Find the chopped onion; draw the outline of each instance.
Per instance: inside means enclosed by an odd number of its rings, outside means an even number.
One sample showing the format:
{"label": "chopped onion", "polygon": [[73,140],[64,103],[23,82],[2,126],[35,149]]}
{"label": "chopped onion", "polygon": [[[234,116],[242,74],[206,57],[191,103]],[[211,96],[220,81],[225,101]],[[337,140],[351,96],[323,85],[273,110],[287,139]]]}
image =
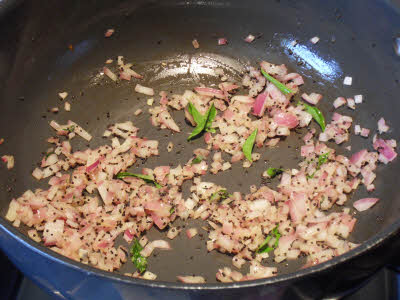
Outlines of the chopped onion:
{"label": "chopped onion", "polygon": [[142,276],[143,279],[150,280],[155,280],[157,277],[157,275],[149,271],[145,271],[143,275]]}
{"label": "chopped onion", "polygon": [[7,163],[7,169],[9,169],[9,170],[13,168],[15,163],[14,156],[10,155],[4,155],[0,158],[2,158],[3,162]]}
{"label": "chopped onion", "polygon": [[354,208],[356,208],[359,212],[367,210],[377,203],[379,200],[379,198],[364,198],[359,200],[358,200],[353,203]]}
{"label": "chopped onion", "polygon": [[356,108],[355,104],[355,100],[352,98],[347,98],[347,106],[352,109],[354,110]]}
{"label": "chopped onion", "polygon": [[218,45],[226,45],[228,42],[226,38],[219,38],[218,41]]}
{"label": "chopped onion", "polygon": [[154,96],[154,90],[151,88],[143,86],[139,84],[138,83],[135,87],[135,91],[139,93],[146,94],[144,95]]}
{"label": "chopped onion", "polygon": [[109,29],[105,32],[104,36],[107,38],[112,36],[115,31],[114,29]]}
{"label": "chopped onion", "polygon": [[343,84],[346,85],[351,86],[352,84],[352,77],[346,76],[344,79]]}
{"label": "chopped onion", "polygon": [[314,37],[310,39],[311,43],[315,44],[319,42],[320,38],[317,36]]}
{"label": "chopped onion", "polygon": [[253,108],[253,114],[260,117],[264,114],[266,108],[265,105],[266,100],[267,96],[265,93],[262,93],[258,95],[254,103]]}
{"label": "chopped onion", "polygon": [[356,104],[359,104],[363,102],[363,95],[355,95],[354,98]]}
{"label": "chopped onion", "polygon": [[190,239],[197,235],[198,233],[197,229],[195,228],[191,228],[187,230],[186,229],[186,234],[189,239]]}
{"label": "chopped onion", "polygon": [[28,232],[27,232],[29,237],[33,240],[39,243],[41,242],[41,240],[40,236],[36,230],[32,229],[33,230],[28,230]]}
{"label": "chopped onion", "polygon": [[255,36],[251,34],[249,34],[244,40],[245,42],[250,43],[254,41],[255,40]]}
{"label": "chopped onion", "polygon": [[43,177],[43,173],[39,168],[35,168],[33,172],[32,171],[32,176],[38,180],[42,179]]}
{"label": "chopped onion", "polygon": [[179,229],[176,227],[171,227],[168,232],[167,235],[167,236],[169,239],[173,239],[180,233],[180,229]]}
{"label": "chopped onion", "polygon": [[61,99],[64,100],[68,95],[68,93],[66,92],[61,92],[58,94]]}
{"label": "chopped onion", "polygon": [[105,67],[103,67],[103,71],[105,75],[109,77],[111,80],[116,81],[117,81],[118,78],[117,75],[114,74],[109,68]]}
{"label": "chopped onion", "polygon": [[74,128],[74,132],[78,135],[85,139],[85,140],[90,141],[92,138],[92,136],[85,130],[80,126],[74,122],[69,120],[68,122],[68,126],[71,127],[73,126]]}
{"label": "chopped onion", "polygon": [[397,156],[397,154],[391,146],[387,143],[389,142],[382,139],[376,139],[376,140],[373,144],[374,149],[378,150],[379,154],[380,152],[379,159],[379,160],[386,164],[389,162],[390,162],[396,158]]}
{"label": "chopped onion", "polygon": [[218,89],[209,88],[205,87],[196,87],[194,90],[201,95],[214,97],[218,98],[223,99],[226,97],[223,91],[222,91]]}
{"label": "chopped onion", "polygon": [[171,142],[169,142],[167,146],[167,151],[170,152],[174,149],[173,148],[174,144]]}
{"label": "chopped onion", "polygon": [[310,103],[310,104],[317,105],[322,98],[322,94],[312,93],[309,95],[305,93],[303,93],[301,97],[306,101]]}
{"label": "chopped onion", "polygon": [[151,98],[147,99],[147,105],[152,106],[154,101],[154,98]]}
{"label": "chopped onion", "polygon": [[364,137],[368,137],[370,133],[370,129],[364,128],[362,128],[360,134],[360,135]]}
{"label": "chopped onion", "polygon": [[200,46],[198,41],[196,40],[198,39],[193,39],[192,44],[195,49],[198,49]]}
{"label": "chopped onion", "polygon": [[[207,250],[221,252],[232,256],[232,264],[239,269],[248,260],[250,265],[249,272],[245,275],[226,267],[219,267],[216,277],[221,282],[252,280],[276,275],[278,269],[261,265],[261,261],[271,256],[275,263],[304,256],[309,266],[342,254],[357,246],[347,240],[357,221],[350,212],[346,201],[361,184],[370,192],[375,189],[376,169],[379,162],[388,163],[396,158],[396,140],[383,140],[375,135],[373,141],[374,151],[362,150],[347,158],[320,141],[333,140],[339,145],[348,140],[353,118],[333,112],[331,121],[319,136],[319,142],[314,137],[316,129],[309,130],[302,139],[306,145],[300,146],[300,155],[305,159],[295,168],[287,169],[284,163],[272,163],[266,167],[283,169],[276,188],[251,183],[250,192],[243,194],[212,182],[202,181],[207,172],[216,173],[230,169],[233,163],[242,161],[244,167],[252,167],[261,157],[257,147],[277,145],[283,136],[291,135],[293,127],[304,128],[310,124],[312,117],[303,107],[294,105],[291,99],[304,81],[298,73],[289,73],[287,67],[263,61],[260,67],[294,92],[286,95],[264,77],[257,68],[250,67],[243,78],[244,94],[235,94],[239,86],[233,82],[225,82],[209,87],[201,86],[176,95],[160,91],[160,104],[149,108],[152,124],[163,129],[171,129],[174,136],[181,130],[172,117],[171,109],[183,112],[195,127],[201,116],[189,113],[189,101],[203,117],[213,103],[217,110],[210,123],[201,124],[205,139],[193,140],[193,145],[205,143],[204,148],[196,148],[186,162],[176,166],[168,165],[140,168],[141,163],[152,156],[159,156],[158,141],[139,137],[142,133],[131,121],[109,124],[103,135],[111,138],[110,144],[74,151],[68,139],[78,134],[89,141],[92,136],[71,120],[65,126],[51,120],[50,125],[60,135],[46,140],[53,144],[41,161],[41,165],[31,173],[37,180],[48,178],[48,188],[28,190],[18,198],[11,200],[6,217],[14,226],[26,225],[31,228],[27,235],[40,242],[38,234],[43,235],[44,244],[61,254],[86,264],[90,264],[107,271],[119,269],[128,257],[127,251],[114,243],[121,237],[130,244],[136,237],[143,248],[141,254],[148,258],[156,248],[170,250],[170,244],[163,240],[148,242],[145,233],[153,227],[167,231],[167,239],[175,239],[181,230],[172,226],[177,217],[186,222],[189,217],[208,222],[208,227],[201,227],[208,232]],[[122,56],[117,56],[118,74],[121,79],[143,78],[131,69],[132,64],[125,64]],[[248,150],[248,136],[257,129],[254,152],[250,151],[252,161],[246,160],[242,149]],[[361,212],[375,204],[378,198],[365,198],[355,202],[354,207]],[[189,283],[204,283],[204,277],[194,276],[178,276],[179,280]],[[310,103],[317,104],[323,96],[313,93],[302,96]],[[156,275],[148,271],[143,274],[136,272],[128,276],[155,280]],[[366,137],[370,134],[369,129],[356,125],[353,131]],[[172,152],[173,145],[166,135],[163,142],[164,151]],[[349,102],[340,96],[332,103],[336,108]],[[184,181],[192,181],[188,195],[182,195]],[[186,228],[187,238],[193,238],[199,231],[195,228]],[[383,118],[378,123],[378,131],[388,131]],[[263,246],[273,248],[273,253],[256,253]],[[139,89],[153,94],[155,90],[138,85]],[[215,70],[215,74],[224,77],[224,70]],[[132,175],[145,174],[144,180]],[[134,174],[125,174],[133,167]],[[2,156],[8,164],[11,158]],[[270,169],[262,174],[269,177]],[[153,97],[147,103],[153,105]],[[262,245],[267,237],[269,243]]]}
{"label": "chopped onion", "polygon": [[199,276],[177,276],[178,280],[184,283],[194,284],[199,283],[204,283],[206,282],[204,278],[205,277]]}
{"label": "chopped onion", "polygon": [[388,131],[389,130],[389,126],[387,126],[387,125],[384,118],[380,118],[377,124],[378,124],[378,130],[380,134],[381,134]]}
{"label": "chopped onion", "polygon": [[65,111],[70,111],[71,109],[71,105],[68,101],[64,103],[64,107]]}
{"label": "chopped onion", "polygon": [[361,131],[361,129],[360,125],[356,124],[354,128],[354,134],[356,135],[360,135]]}
{"label": "chopped onion", "polygon": [[167,250],[171,250],[171,248],[168,242],[163,240],[155,240],[155,241],[148,243],[141,252],[141,256],[142,254],[145,258],[146,257],[150,256],[154,249],[158,248],[159,249]]}
{"label": "chopped onion", "polygon": [[341,106],[346,104],[347,102],[347,100],[343,97],[339,97],[335,99],[333,103],[333,105],[336,109],[337,108]]}

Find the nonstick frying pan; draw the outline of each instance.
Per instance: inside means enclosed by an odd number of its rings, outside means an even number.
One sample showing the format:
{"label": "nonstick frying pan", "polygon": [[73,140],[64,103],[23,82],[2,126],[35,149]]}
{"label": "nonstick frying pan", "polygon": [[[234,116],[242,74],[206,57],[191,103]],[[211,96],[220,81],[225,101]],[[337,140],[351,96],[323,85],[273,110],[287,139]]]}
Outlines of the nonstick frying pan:
{"label": "nonstick frying pan", "polygon": [[[356,111],[348,111],[358,125],[375,129],[378,118],[384,116],[391,126],[390,137],[399,140],[400,104],[397,99],[400,88],[400,60],[393,49],[393,40],[400,29],[399,10],[395,3],[384,1],[232,1],[70,1],[24,2],[15,9],[6,11],[16,1],[4,1],[0,30],[0,83],[1,101],[0,136],[5,139],[0,153],[16,155],[16,166],[12,171],[1,170],[0,213],[4,217],[10,200],[28,189],[40,186],[29,174],[47,147],[45,139],[53,133],[47,124],[53,119],[62,122],[71,119],[84,126],[94,137],[89,146],[95,147],[106,142],[100,137],[108,124],[131,119],[143,135],[160,140],[160,149],[166,149],[167,142],[171,140],[176,144],[173,152],[161,151],[160,158],[146,160],[145,165],[151,167],[162,164],[185,162],[191,156],[192,150],[202,144],[202,139],[187,144],[184,137],[155,129],[150,124],[147,113],[135,118],[132,113],[139,108],[146,108],[145,98],[133,92],[134,83],[115,84],[99,75],[105,60],[121,55],[134,62],[137,70],[145,75],[144,85],[177,93],[201,83],[210,84],[219,82],[211,70],[216,67],[223,67],[230,77],[238,82],[246,66],[253,65],[263,59],[276,63],[284,63],[291,70],[301,73],[307,82],[303,88],[324,94],[322,109],[327,116],[331,115],[331,101],[338,96],[364,95],[365,101]],[[316,298],[329,294],[340,295],[344,289],[354,287],[390,260],[399,246],[396,239],[399,228],[400,193],[398,189],[400,165],[397,161],[387,166],[379,166],[375,194],[382,199],[372,210],[356,215],[358,222],[350,239],[363,245],[345,254],[308,269],[301,269],[304,259],[278,265],[280,275],[269,279],[229,284],[215,283],[215,273],[219,267],[230,265],[231,257],[214,252],[207,253],[205,246],[206,236],[189,241],[183,238],[172,241],[173,251],[159,253],[148,261],[152,271],[158,274],[158,281],[151,282],[125,277],[117,273],[108,273],[67,259],[35,243],[24,235],[24,228],[16,229],[0,217],[0,246],[15,264],[32,279],[62,299],[156,299],[172,297],[177,299],[206,298],[240,298],[293,299],[298,295]],[[259,174],[273,164],[293,168],[299,160],[298,149],[303,131],[286,139],[277,148],[263,151],[262,159],[245,174],[240,164],[219,176],[205,177],[234,190],[248,192],[250,184],[263,184]],[[53,115],[47,108],[61,105],[56,93],[67,90],[71,96],[72,112]],[[202,274],[210,283],[203,285],[185,285],[176,282],[175,276],[182,274]],[[371,145],[371,141],[351,136],[352,152]],[[251,45],[242,41],[250,32],[259,37]],[[179,113],[175,118],[186,132],[191,131]],[[109,39],[104,39],[104,30],[115,27],[116,33]],[[353,76],[353,86],[342,86],[344,76]],[[229,42],[227,46],[217,46],[217,37],[226,37]],[[85,148],[87,144],[75,139],[73,149]],[[191,44],[192,38],[198,38],[201,47],[196,51]],[[178,222],[180,226],[202,226],[199,222]],[[166,234],[152,229],[149,238],[161,237]],[[310,44],[309,39],[317,35],[322,39],[317,45]],[[120,273],[132,271],[133,267],[128,262]],[[365,197],[367,192],[360,190],[353,198]],[[139,171],[142,165],[137,164],[132,168]],[[293,40],[299,41],[297,46],[290,45]],[[268,185],[275,186],[277,182],[271,181]]]}

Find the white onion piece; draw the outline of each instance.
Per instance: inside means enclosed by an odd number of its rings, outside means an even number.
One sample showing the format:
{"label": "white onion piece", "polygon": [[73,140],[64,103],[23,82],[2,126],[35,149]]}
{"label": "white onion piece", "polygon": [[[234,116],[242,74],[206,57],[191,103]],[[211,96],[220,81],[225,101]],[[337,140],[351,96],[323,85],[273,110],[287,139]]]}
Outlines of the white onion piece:
{"label": "white onion piece", "polygon": [[41,167],[45,167],[56,164],[58,162],[58,158],[57,154],[53,153],[49,155],[42,164]]}
{"label": "white onion piece", "polygon": [[310,41],[311,43],[315,44],[319,42],[320,38],[317,36],[316,36],[310,39]]}
{"label": "white onion piece", "polygon": [[120,66],[124,66],[123,56],[118,56],[117,59],[117,65]]}
{"label": "white onion piece", "polygon": [[355,95],[354,98],[356,104],[359,104],[363,102],[363,95]]}
{"label": "white onion piece", "polygon": [[346,85],[351,86],[352,84],[352,77],[346,76],[344,79],[343,84]]}
{"label": "white onion piece", "polygon": [[103,71],[105,75],[109,77],[111,80],[116,81],[117,81],[118,78],[117,75],[112,72],[109,68],[105,67],[103,67]]}
{"label": "white onion piece", "polygon": [[32,171],[32,176],[38,180],[39,180],[43,178],[43,174],[42,170],[38,169],[40,168],[35,168],[33,172]]}
{"label": "white onion piece", "polygon": [[167,151],[170,152],[174,149],[173,148],[174,144],[171,142],[169,142],[167,146]]}
{"label": "white onion piece", "polygon": [[352,98],[347,98],[347,106],[352,109],[354,110],[356,108],[355,104],[355,100]]}
{"label": "white onion piece", "polygon": [[59,95],[59,96],[63,101],[68,95],[68,93],[66,92],[61,92],[57,94]]}
{"label": "white onion piece", "polygon": [[148,280],[155,280],[157,277],[157,275],[149,271],[145,271],[141,278]]}
{"label": "white onion piece", "polygon": [[49,124],[54,130],[59,131],[63,130],[63,129],[56,121],[52,120]]}
{"label": "white onion piece", "polygon": [[194,284],[197,283],[204,283],[206,282],[204,278],[205,277],[199,276],[177,276],[178,280],[184,283]]}
{"label": "white onion piece", "polygon": [[146,235],[145,235],[139,240],[139,244],[143,247],[145,247],[147,245],[148,241],[148,239]]}
{"label": "white onion piece", "polygon": [[68,101],[64,103],[64,107],[65,111],[70,111],[71,109],[71,105]]}
{"label": "white onion piece", "polygon": [[354,134],[356,135],[360,135],[361,131],[361,126],[357,124],[356,124],[354,128]]}
{"label": "white onion piece", "polygon": [[29,230],[28,229],[28,233],[27,231],[29,237],[33,240],[39,243],[40,241],[41,243],[41,239],[37,231],[33,229]]}
{"label": "white onion piece", "polygon": [[154,89],[140,85],[141,84],[137,84],[135,87],[135,91],[139,93],[146,94],[144,95],[154,96]]}
{"label": "white onion piece", "polygon": [[120,77],[123,72],[125,75],[125,76],[129,77],[131,76],[138,79],[143,79],[143,76],[136,72],[130,68],[126,67],[128,65],[125,65],[122,69],[121,74],[120,72]]}
{"label": "white onion piece", "polygon": [[176,227],[171,227],[168,232],[167,235],[167,236],[169,239],[173,239],[177,236],[179,235],[180,231],[181,230]]}
{"label": "white onion piece", "polygon": [[370,133],[370,129],[364,128],[362,128],[360,134],[362,137],[368,137]]}

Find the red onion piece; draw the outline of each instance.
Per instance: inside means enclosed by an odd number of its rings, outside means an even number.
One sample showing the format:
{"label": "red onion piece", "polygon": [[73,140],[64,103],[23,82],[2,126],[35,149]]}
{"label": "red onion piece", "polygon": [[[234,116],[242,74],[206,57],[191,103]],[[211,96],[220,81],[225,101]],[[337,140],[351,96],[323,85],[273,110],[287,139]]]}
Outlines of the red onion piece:
{"label": "red onion piece", "polygon": [[258,95],[254,103],[253,108],[253,114],[260,117],[263,116],[266,108],[265,106],[267,95],[264,93],[262,93]]}
{"label": "red onion piece", "polygon": [[96,161],[87,167],[86,168],[86,172],[89,173],[96,169],[100,162],[100,159],[97,159]]}
{"label": "red onion piece", "polygon": [[376,150],[380,153],[385,160],[384,163],[387,163],[393,161],[397,156],[397,154],[392,147],[389,146],[385,140],[381,139],[377,139],[374,143],[373,145]]}
{"label": "red onion piece", "polygon": [[387,126],[387,125],[384,118],[380,118],[377,124],[378,124],[378,130],[380,134],[381,134],[388,131],[389,130],[389,126]]}
{"label": "red onion piece", "polygon": [[309,95],[305,93],[303,93],[301,97],[306,101],[311,104],[316,105],[317,105],[320,100],[322,99],[322,94],[312,93]]}
{"label": "red onion piece", "polygon": [[226,45],[228,42],[229,41],[225,38],[219,38],[218,41],[218,45]]}
{"label": "red onion piece", "polygon": [[379,200],[379,198],[365,198],[358,200],[353,203],[353,207],[359,211],[363,211],[367,210],[377,203]]}
{"label": "red onion piece", "polygon": [[337,108],[341,106],[346,104],[347,102],[347,100],[343,97],[339,97],[335,99],[333,103],[333,105],[336,109]]}
{"label": "red onion piece", "polygon": [[194,90],[199,94],[204,96],[208,96],[215,97],[220,99],[224,99],[225,97],[224,92],[218,89],[209,88],[205,87],[196,87]]}
{"label": "red onion piece", "polygon": [[296,127],[299,123],[299,121],[296,116],[290,113],[285,113],[281,112],[274,115],[273,119],[279,126],[283,126],[287,127],[291,129]]}

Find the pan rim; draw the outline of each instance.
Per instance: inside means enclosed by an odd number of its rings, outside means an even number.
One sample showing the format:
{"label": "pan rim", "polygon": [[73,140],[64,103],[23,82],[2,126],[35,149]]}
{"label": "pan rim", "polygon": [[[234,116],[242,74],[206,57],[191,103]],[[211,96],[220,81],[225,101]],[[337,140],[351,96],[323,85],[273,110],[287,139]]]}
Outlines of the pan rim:
{"label": "pan rim", "polygon": [[209,290],[249,288],[265,285],[277,284],[297,279],[302,277],[306,277],[333,267],[363,254],[377,246],[393,236],[400,230],[400,218],[385,229],[367,240],[357,247],[349,251],[344,254],[314,266],[289,273],[261,279],[240,282],[226,283],[189,284],[177,282],[155,281],[148,280],[130,277],[117,273],[104,271],[91,266],[76,261],[57,253],[42,245],[37,243],[22,233],[8,222],[4,217],[0,217],[0,228],[8,235],[39,255],[77,271],[85,272],[87,276],[94,276],[121,283],[145,287],[147,287],[176,290]]}

